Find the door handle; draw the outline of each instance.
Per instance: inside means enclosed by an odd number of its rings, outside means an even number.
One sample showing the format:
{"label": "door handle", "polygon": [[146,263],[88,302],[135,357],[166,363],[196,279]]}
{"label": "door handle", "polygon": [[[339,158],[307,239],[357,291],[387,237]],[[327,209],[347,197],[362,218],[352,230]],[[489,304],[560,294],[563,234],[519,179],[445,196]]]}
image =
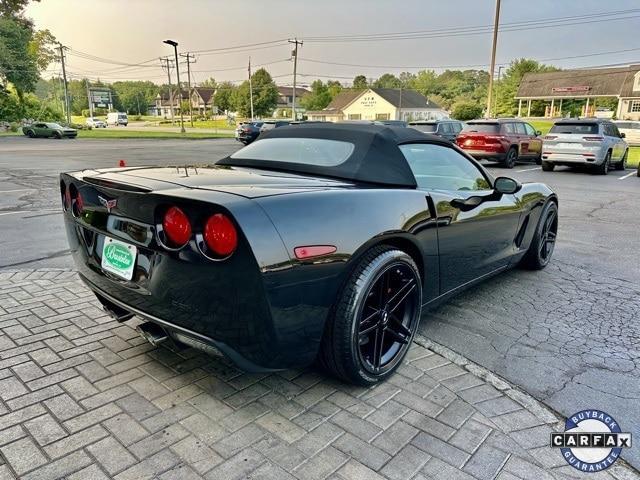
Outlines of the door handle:
{"label": "door handle", "polygon": [[484,201],[484,197],[478,196],[472,196],[467,198],[460,198],[454,199],[450,201],[450,205],[462,211],[470,211],[478,206]]}

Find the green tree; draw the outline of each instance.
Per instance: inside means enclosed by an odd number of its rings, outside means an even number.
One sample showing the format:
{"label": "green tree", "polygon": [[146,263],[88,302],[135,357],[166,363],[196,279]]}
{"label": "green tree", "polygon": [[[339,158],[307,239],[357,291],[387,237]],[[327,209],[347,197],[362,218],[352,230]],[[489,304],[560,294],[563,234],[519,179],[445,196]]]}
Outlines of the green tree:
{"label": "green tree", "polygon": [[368,82],[366,76],[362,75],[358,75],[354,78],[353,83],[353,88],[356,89],[365,89],[369,87]]}
{"label": "green tree", "polygon": [[338,81],[333,80],[329,80],[328,82],[327,80],[327,87],[332,100],[334,99],[337,94],[341,92],[343,88],[342,84]]}
{"label": "green tree", "polygon": [[389,73],[386,73],[374,81],[372,86],[375,88],[394,88],[396,89],[401,87],[402,85],[401,81],[394,75]]}
{"label": "green tree", "polygon": [[[559,70],[552,66],[543,64],[531,59],[520,58],[511,62],[511,64],[495,87],[496,103],[495,112],[497,116],[511,116],[517,114],[518,107],[518,103],[515,97],[521,81],[525,73],[534,72],[545,72]],[[540,114],[541,112],[537,112],[533,111],[532,114]]]}
{"label": "green tree", "polygon": [[452,117],[458,120],[465,121],[475,119],[481,116],[483,111],[482,107],[476,102],[464,101],[460,101],[453,106],[451,113]]}
{"label": "green tree", "polygon": [[234,93],[237,88],[233,83],[226,81],[228,82],[223,82],[217,85],[214,97],[214,105],[218,107],[219,111],[230,111],[234,110]]}
{"label": "green tree", "polygon": [[[13,17],[21,17],[24,10],[30,1],[31,0],[0,0],[0,17],[6,18]],[[33,0],[38,2],[41,0]]]}
{"label": "green tree", "polygon": [[201,87],[210,88],[216,88],[217,84],[216,80],[212,77],[211,77],[199,83]]}
{"label": "green tree", "polygon": [[[277,86],[270,75],[263,67],[252,74],[253,102],[254,116],[262,117],[271,115],[277,104],[278,96]],[[250,93],[249,82],[245,80],[234,93],[233,100],[235,108],[241,116],[248,116],[251,114],[250,101]]]}
{"label": "green tree", "polygon": [[300,103],[306,110],[320,110],[326,107],[330,102],[332,98],[331,94],[327,85],[324,84],[322,80],[315,80],[311,85],[311,92],[302,97]]}
{"label": "green tree", "polygon": [[39,76],[37,57],[31,54],[30,44],[33,37],[33,30],[30,24],[21,22],[15,19],[2,17],[0,21],[0,77],[14,85],[18,98],[21,99],[24,93],[34,90]]}
{"label": "green tree", "polygon": [[115,105],[118,110],[125,111],[129,113],[146,114],[148,106],[155,102],[156,97],[160,90],[158,86],[152,82],[148,81],[119,81],[113,83],[111,86],[115,100]]}

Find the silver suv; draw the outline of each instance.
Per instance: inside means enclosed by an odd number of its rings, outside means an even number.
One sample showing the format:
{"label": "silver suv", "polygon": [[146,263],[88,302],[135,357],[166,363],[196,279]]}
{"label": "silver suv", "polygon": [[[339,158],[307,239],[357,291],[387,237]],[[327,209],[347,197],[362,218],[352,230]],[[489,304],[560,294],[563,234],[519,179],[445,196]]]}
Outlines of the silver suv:
{"label": "silver suv", "polygon": [[625,169],[628,153],[628,146],[624,139],[625,135],[620,133],[616,125],[609,121],[597,119],[566,119],[555,123],[548,134],[543,138],[542,159],[542,170],[547,171],[552,171],[556,165],[590,165],[600,174],[606,175],[612,166],[621,171]]}

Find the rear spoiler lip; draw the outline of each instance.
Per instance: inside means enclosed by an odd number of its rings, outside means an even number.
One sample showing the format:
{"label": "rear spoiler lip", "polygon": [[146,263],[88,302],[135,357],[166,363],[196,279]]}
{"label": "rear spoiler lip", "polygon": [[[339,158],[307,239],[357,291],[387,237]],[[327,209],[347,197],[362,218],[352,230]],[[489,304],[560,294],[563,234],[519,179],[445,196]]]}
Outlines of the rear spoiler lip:
{"label": "rear spoiler lip", "polygon": [[90,184],[107,188],[119,190],[124,191],[142,193],[149,193],[154,191],[150,188],[125,182],[116,181],[89,176],[86,176],[82,178],[82,182],[83,181]]}

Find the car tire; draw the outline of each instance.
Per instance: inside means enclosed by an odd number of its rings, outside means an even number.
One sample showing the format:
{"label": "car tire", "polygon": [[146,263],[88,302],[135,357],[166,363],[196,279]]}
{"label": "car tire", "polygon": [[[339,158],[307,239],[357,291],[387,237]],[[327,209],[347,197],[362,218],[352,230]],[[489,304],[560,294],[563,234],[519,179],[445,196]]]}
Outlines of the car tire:
{"label": "car tire", "polygon": [[511,147],[508,151],[502,164],[503,167],[510,169],[514,168],[515,165],[518,159],[518,152],[516,147]]}
{"label": "car tire", "polygon": [[547,266],[552,256],[554,249],[557,236],[558,222],[558,207],[554,201],[548,201],[545,205],[540,216],[532,241],[527,252],[520,262],[520,266],[527,269],[534,270],[541,270]]}
{"label": "car tire", "polygon": [[619,171],[623,171],[626,169],[627,165],[628,150],[626,150],[620,162],[616,163],[615,168],[615,169]]}
{"label": "car tire", "polygon": [[56,139],[61,140],[63,138],[61,134],[57,131],[53,133],[53,137]]}
{"label": "car tire", "polygon": [[550,172],[554,170],[555,166],[556,165],[550,162],[542,161],[541,164],[542,170],[546,172]]}
{"label": "car tire", "polygon": [[422,284],[419,271],[414,261],[407,253],[389,246],[379,246],[371,249],[360,258],[347,279],[328,318],[318,357],[318,361],[322,367],[343,381],[364,386],[374,385],[386,379],[400,366],[411,344],[420,320],[422,296]]}
{"label": "car tire", "polygon": [[538,165],[542,165],[542,160],[540,155],[535,158],[535,164]]}
{"label": "car tire", "polygon": [[35,138],[35,136],[36,136],[34,131],[32,130],[28,130],[27,132],[27,136],[30,138]]}
{"label": "car tire", "polygon": [[600,175],[607,175],[609,171],[611,162],[611,151],[608,151],[606,154],[602,164],[596,167],[596,173]]}

